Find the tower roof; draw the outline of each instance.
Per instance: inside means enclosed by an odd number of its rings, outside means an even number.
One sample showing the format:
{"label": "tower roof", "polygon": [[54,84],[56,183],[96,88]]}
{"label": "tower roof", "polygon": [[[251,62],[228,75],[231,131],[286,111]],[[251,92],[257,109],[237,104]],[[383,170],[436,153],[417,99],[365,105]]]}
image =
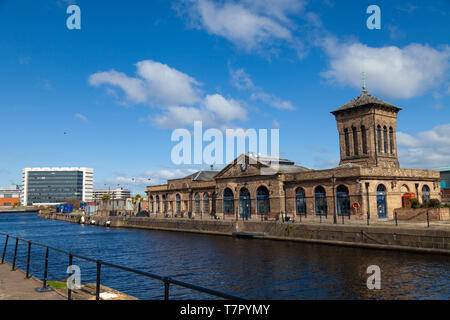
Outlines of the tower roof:
{"label": "tower roof", "polygon": [[363,91],[359,96],[347,103],[335,110],[331,112],[333,114],[346,110],[362,107],[368,105],[375,105],[382,106],[395,109],[397,111],[403,110],[401,108],[397,107],[386,102],[371,95],[365,91]]}

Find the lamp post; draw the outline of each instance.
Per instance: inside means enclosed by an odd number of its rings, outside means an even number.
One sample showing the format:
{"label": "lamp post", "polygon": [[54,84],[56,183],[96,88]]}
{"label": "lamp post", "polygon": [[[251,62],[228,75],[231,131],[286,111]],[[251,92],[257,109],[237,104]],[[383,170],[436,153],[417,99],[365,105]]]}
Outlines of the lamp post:
{"label": "lamp post", "polygon": [[337,207],[336,205],[335,188],[336,176],[335,178],[334,173],[331,178],[333,191],[333,208],[334,206],[333,215],[333,223],[336,224],[337,224],[337,220],[336,211]]}

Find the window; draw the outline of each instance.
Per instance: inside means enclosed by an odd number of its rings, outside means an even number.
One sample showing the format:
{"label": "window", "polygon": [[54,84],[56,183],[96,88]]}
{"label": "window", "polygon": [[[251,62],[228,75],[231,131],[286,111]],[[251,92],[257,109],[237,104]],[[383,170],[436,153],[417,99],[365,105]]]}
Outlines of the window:
{"label": "window", "polygon": [[167,211],[167,202],[166,195],[164,195],[162,196],[163,206],[163,213],[166,213]]}
{"label": "window", "polygon": [[179,194],[177,194],[176,197],[176,213],[180,213],[181,211],[181,198]]}
{"label": "window", "polygon": [[390,153],[393,154],[394,152],[393,153],[394,147],[394,140],[393,129],[391,126],[389,129],[390,151]]}
{"label": "window", "polygon": [[346,156],[350,156],[349,138],[349,136],[348,129],[344,129],[345,143]]}
{"label": "window", "polygon": [[377,140],[378,148],[378,152],[381,153],[381,127],[382,126],[378,125],[377,130]]}
{"label": "window", "polygon": [[383,137],[384,141],[384,153],[388,154],[388,144],[387,133],[387,129],[385,125],[383,129],[384,135]]}
{"label": "window", "polygon": [[297,188],[296,191],[296,213],[300,215],[306,215],[306,201],[305,192],[303,188]]}
{"label": "window", "polygon": [[154,201],[153,196],[150,196],[150,212],[152,212],[153,214],[154,210]]}
{"label": "window", "polygon": [[217,196],[215,192],[212,195],[212,203],[211,214],[214,215],[216,214],[216,198]]}
{"label": "window", "polygon": [[377,209],[378,217],[381,218],[386,218],[387,214],[386,195],[386,188],[384,185],[380,184],[377,188]]}
{"label": "window", "polygon": [[358,156],[357,155],[359,154],[358,149],[358,142],[357,129],[354,127],[352,127],[353,140],[354,148],[354,155]]}
{"label": "window", "polygon": [[339,216],[346,215],[350,215],[350,208],[349,191],[347,187],[343,185],[341,185],[337,187],[336,194],[337,208],[337,212]]}
{"label": "window", "polygon": [[425,203],[429,202],[430,200],[430,188],[426,185],[424,185],[422,189],[422,202]]}
{"label": "window", "polygon": [[195,195],[194,212],[196,213],[200,213],[200,197],[198,193]]}
{"label": "window", "polygon": [[240,189],[239,196],[239,213],[241,218],[244,219],[249,219],[251,215],[251,205],[250,194],[247,188],[244,187]]}
{"label": "window", "polygon": [[160,199],[158,194],[156,197],[156,212],[159,213],[160,211]]}
{"label": "window", "polygon": [[315,196],[314,194],[315,200],[315,211],[316,215],[327,215],[327,202],[325,189],[321,186],[317,186],[315,190]]}
{"label": "window", "polygon": [[262,186],[257,189],[257,214],[260,215],[268,215],[270,211],[270,203],[269,192],[267,188],[263,186]]}
{"label": "window", "polygon": [[223,213],[226,214],[234,214],[234,198],[233,193],[230,188],[226,188],[224,191],[223,196]]}
{"label": "window", "polygon": [[207,214],[208,212],[209,214],[209,197],[207,193],[204,193],[203,198],[203,213]]}
{"label": "window", "polygon": [[366,154],[368,153],[367,148],[367,130],[365,126],[361,126],[362,141],[363,153]]}

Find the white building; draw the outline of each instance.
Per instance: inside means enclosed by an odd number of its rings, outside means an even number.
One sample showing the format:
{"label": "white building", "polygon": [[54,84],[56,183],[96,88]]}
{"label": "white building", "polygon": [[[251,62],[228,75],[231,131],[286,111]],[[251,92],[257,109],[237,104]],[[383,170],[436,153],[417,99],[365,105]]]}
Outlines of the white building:
{"label": "white building", "polygon": [[118,189],[111,190],[107,189],[103,190],[94,190],[93,193],[93,197],[94,201],[100,201],[104,195],[110,195],[110,199],[113,200],[122,199],[126,199],[131,197],[131,191],[126,189],[120,188],[116,188]]}
{"label": "white building", "polygon": [[76,198],[84,202],[92,201],[93,197],[93,180],[94,170],[91,168],[80,168],[70,167],[49,168],[23,168],[23,199],[22,203],[25,205],[37,205],[56,204],[64,202],[70,199]]}

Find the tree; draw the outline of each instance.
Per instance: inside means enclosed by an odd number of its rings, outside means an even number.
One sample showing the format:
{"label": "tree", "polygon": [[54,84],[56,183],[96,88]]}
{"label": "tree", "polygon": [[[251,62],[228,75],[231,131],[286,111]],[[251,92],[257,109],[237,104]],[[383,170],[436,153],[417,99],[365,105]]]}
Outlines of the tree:
{"label": "tree", "polygon": [[73,199],[69,199],[65,202],[68,204],[72,204],[73,205],[73,209],[75,210],[79,210],[80,208],[81,202],[82,202],[81,200],[76,198],[71,198]]}
{"label": "tree", "polygon": [[102,200],[105,201],[111,200],[111,196],[108,194],[106,194],[102,196]]}

